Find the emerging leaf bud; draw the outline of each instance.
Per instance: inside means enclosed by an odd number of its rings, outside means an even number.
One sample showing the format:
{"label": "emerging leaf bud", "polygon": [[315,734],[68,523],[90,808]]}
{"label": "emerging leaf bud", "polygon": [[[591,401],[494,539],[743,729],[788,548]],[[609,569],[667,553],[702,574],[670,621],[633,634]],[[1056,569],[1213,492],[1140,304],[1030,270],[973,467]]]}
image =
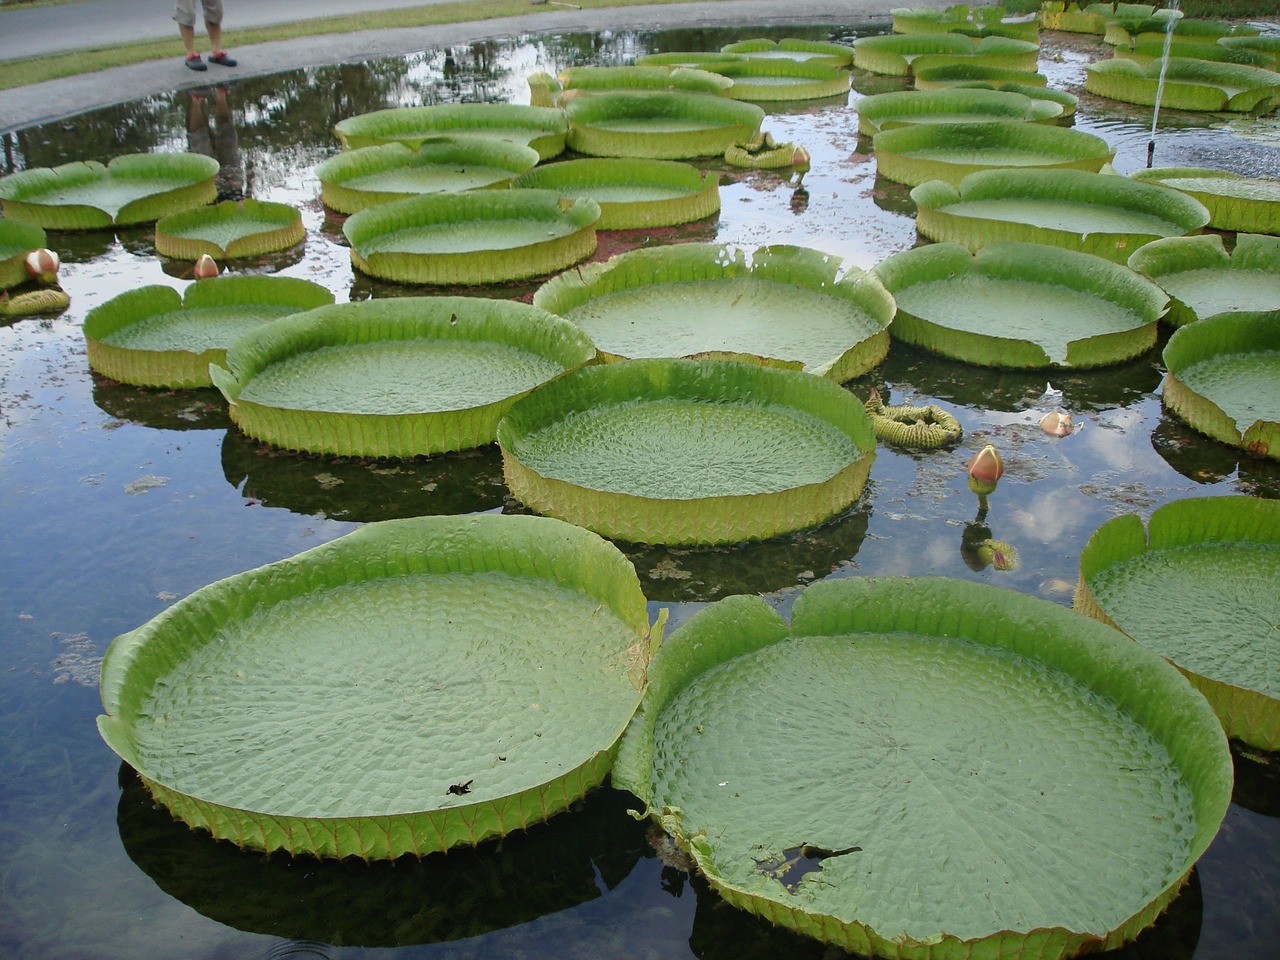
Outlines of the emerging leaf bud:
{"label": "emerging leaf bud", "polygon": [[54,284],[60,265],[60,259],[57,253],[46,248],[39,248],[28,253],[25,259],[25,264],[28,274],[45,284]]}
{"label": "emerging leaf bud", "polygon": [[1071,434],[1074,428],[1073,420],[1071,414],[1056,410],[1045,414],[1039,422],[1040,428],[1049,435],[1061,437]]}
{"label": "emerging leaf bud", "polygon": [[202,254],[196,262],[193,271],[194,279],[199,280],[213,278],[219,276],[220,268],[216,261],[209,254]]}
{"label": "emerging leaf bud", "polygon": [[972,457],[967,466],[969,488],[978,495],[985,495],[994,491],[998,481],[1003,474],[1003,463],[999,453],[993,445],[987,444]]}

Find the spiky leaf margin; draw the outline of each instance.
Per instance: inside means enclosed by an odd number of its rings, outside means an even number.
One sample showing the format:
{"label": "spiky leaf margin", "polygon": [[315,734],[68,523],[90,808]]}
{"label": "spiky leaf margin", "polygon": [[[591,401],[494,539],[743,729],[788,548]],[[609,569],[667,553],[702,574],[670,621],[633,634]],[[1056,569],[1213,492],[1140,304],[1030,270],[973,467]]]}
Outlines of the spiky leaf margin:
{"label": "spiky leaf margin", "polygon": [[247,435],[282,448],[348,456],[403,458],[484,446],[494,441],[498,419],[527,391],[478,406],[452,410],[425,410],[404,414],[347,413],[316,409],[275,407],[246,401],[240,396],[246,384],[265,369],[301,352],[381,341],[446,342],[453,341],[498,342],[551,360],[567,371],[593,359],[596,349],[577,326],[528,304],[474,297],[407,297],[332,305],[280,320],[237,339],[225,355],[225,366],[210,364],[209,375],[229,403],[231,420]]}
{"label": "spiky leaf margin", "polygon": [[[254,257],[291,248],[305,239],[306,233],[299,210],[289,205],[246,198],[240,201],[224,201],[213,206],[191,209],[163,217],[156,222],[155,245],[157,253],[163,256],[194,261],[205,254],[218,259]],[[225,244],[206,238],[210,234],[228,237]]]}
{"label": "spiky leaf margin", "polygon": [[[511,408],[498,426],[498,441],[502,450],[504,475],[514,496],[535,511],[560,518],[610,537],[636,543],[711,544],[763,539],[815,525],[843,510],[862,494],[875,454],[875,436],[863,405],[840,385],[821,377],[760,365],[717,360],[646,359],[583,367],[530,394]],[[776,492],[683,499],[665,499],[592,489],[539,474],[519,459],[528,436],[573,413],[611,404],[625,404],[666,398],[711,404],[754,404],[793,408],[830,425],[850,439],[862,455],[826,480]]]}
{"label": "spiky leaf margin", "polygon": [[[695,221],[714,215],[720,209],[719,174],[714,171],[703,173],[691,165],[675,161],[628,158],[607,158],[563,161],[538,167],[514,181],[512,186],[518,189],[546,189],[571,197],[585,197],[597,200],[601,213],[596,229],[630,229],[671,225]],[[605,188],[610,196],[616,196],[609,188],[626,186],[647,187],[658,186],[680,191],[680,195],[665,199],[639,199],[631,201],[594,196],[593,191]]]}
{"label": "spiky leaf margin", "polygon": [[[1122,631],[1101,606],[1090,585],[1103,571],[1147,553],[1210,542],[1245,542],[1280,545],[1280,503],[1243,496],[1190,498],[1165,504],[1154,511],[1145,530],[1140,516],[1130,513],[1104,522],[1090,537],[1080,555],[1080,574],[1073,600],[1073,609]],[[1222,724],[1226,735],[1267,751],[1280,750],[1280,700],[1261,692],[1202,675],[1171,661],[1205,697]]]}
{"label": "spiky leaf margin", "polygon": [[[1217,832],[1229,806],[1233,764],[1222,731],[1207,704],[1190,690],[1186,680],[1162,659],[1113,632],[1097,629],[1059,606],[1009,590],[944,578],[845,579],[822,581],[807,588],[795,604],[790,630],[777,612],[758,597],[728,597],[697,613],[669,637],[649,666],[647,691],[621,742],[612,774],[612,785],[636,794],[651,815],[693,858],[713,886],[729,903],[793,930],[856,953],[905,960],[973,960],[1017,955],[1062,960],[1082,953],[1119,947],[1150,926],[1176,895]],[[1075,678],[1117,704],[1167,746],[1192,788],[1196,830],[1179,876],[1114,930],[1098,933],[1052,928],[995,932],[986,937],[963,941],[944,932],[926,941],[886,937],[865,924],[816,913],[732,885],[719,877],[714,865],[714,840],[685,827],[678,807],[660,807],[653,793],[654,729],[662,710],[704,673],[727,660],[796,638],[902,632],[929,632],[1010,650]]]}
{"label": "spiky leaf margin", "polygon": [[[722,97],[700,94],[616,92],[571,100],[564,108],[569,125],[568,144],[574,150],[591,156],[678,159],[721,156],[731,143],[750,140],[759,129],[765,111],[757,105]],[[701,129],[660,132],[649,129],[626,130],[625,122],[632,121],[645,125],[645,121],[670,117],[694,120],[703,125]]]}
{"label": "spiky leaf margin", "polygon": [[500,799],[366,817],[314,818],[277,815],[267,810],[243,810],[185,794],[147,776],[145,759],[138,755],[132,730],[148,692],[193,643],[209,642],[210,635],[252,606],[279,603],[326,585],[396,576],[501,571],[577,590],[597,599],[634,632],[636,657],[642,665],[660,637],[660,627],[651,629],[634,567],[611,545],[587,531],[544,518],[479,515],[467,517],[426,517],[369,524],[337,540],[285,560],[230,577],[195,592],[139,628],[114,640],[104,658],[100,685],[104,714],[98,717],[99,732],[110,747],[139,772],[155,798],[185,823],[245,847],[335,858],[390,859],[406,854],[419,855],[477,843],[538,823],[566,808],[602,781],[610,768],[616,740],[622,731],[600,731],[599,749],[564,773]]}

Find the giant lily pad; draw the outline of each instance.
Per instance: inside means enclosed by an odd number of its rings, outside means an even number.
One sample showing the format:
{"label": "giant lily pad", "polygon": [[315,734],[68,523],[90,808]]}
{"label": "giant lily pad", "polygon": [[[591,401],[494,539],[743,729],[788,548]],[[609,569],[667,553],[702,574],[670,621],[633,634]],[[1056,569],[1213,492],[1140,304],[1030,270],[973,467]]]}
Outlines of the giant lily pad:
{"label": "giant lily pad", "polygon": [[1280,183],[1273,179],[1251,178],[1212,168],[1155,168],[1135,171],[1131,176],[1138,179],[1163,185],[1190,195],[1203,204],[1210,212],[1209,227],[1221,230],[1280,235]]}
{"label": "giant lily pad", "polygon": [[601,211],[597,229],[626,229],[672,225],[702,219],[719,212],[719,175],[714,172],[703,173],[690,165],[675,161],[627,158],[570,160],[540,166],[515,181],[514,187],[552,190],[562,196],[589,199],[598,203]]}
{"label": "giant lily pad", "polygon": [[882,131],[874,136],[873,143],[878,173],[888,179],[914,186],[930,180],[942,180],[957,186],[965,176],[978,171],[1005,168],[1049,170],[1081,170],[1096,172],[1113,159],[1115,151],[1099,136],[1070,128],[1038,124],[1016,124],[988,121],[945,124],[921,124]]}
{"label": "giant lily pad", "polygon": [[156,251],[159,255],[195,261],[205,254],[219,259],[252,257],[289,248],[305,240],[305,231],[300,212],[289,204],[266,202],[247,198],[241,201],[224,201],[213,206],[196,208],[165,216],[157,221],[155,232]]}
{"label": "giant lily pad", "polygon": [[469,845],[537,823],[566,807],[604,779],[616,741],[639,700],[650,641],[645,604],[633,568],[614,547],[587,531],[539,517],[480,516],[415,518],[370,524],[324,546],[207,586],[111,644],[102,667],[100,732],[110,747],[139,772],[154,796],[181,820],[243,846],[326,857],[390,858]]}
{"label": "giant lily pad", "polygon": [[776,42],[766,38],[756,38],[723,45],[721,52],[755,60],[785,60],[804,63],[819,63],[835,67],[847,67],[853,62],[854,50],[848,45],[831,41],[807,40],[795,38],[786,38]]}
{"label": "giant lily pad", "polygon": [[228,400],[232,419],[249,436],[289,449],[357,456],[407,457],[492,444],[498,419],[523,394],[592,358],[595,349],[578,328],[533,306],[516,302],[467,297],[426,297],[363,301],[319,308],[244,335],[227,351],[225,366],[211,365],[210,376]]}
{"label": "giant lily pad", "polygon": [[19,285],[30,278],[25,264],[25,257],[31,251],[46,247],[47,239],[45,231],[37,225],[14,220],[0,219],[0,290]]}
{"label": "giant lily pad", "polygon": [[760,597],[734,596],[700,611],[669,638],[650,665],[649,686],[619,750],[612,783],[635,793],[729,903],[851,952],[908,960],[1011,956],[1062,958],[1113,948],[1135,938],[1171,902],[1219,829],[1231,798],[1232,764],[1226,738],[1207,704],[1171,665],[1118,633],[1046,601],[991,586],[937,578],[872,580],[851,578],[813,584],[796,600],[790,626]]}
{"label": "giant lily pad", "polygon": [[1035,43],[1003,37],[987,37],[976,39],[955,33],[905,34],[862,37],[854,41],[854,66],[873,73],[897,76],[908,76],[918,69],[964,64],[972,64],[1013,70],[1034,72],[1037,66],[1039,46]]}
{"label": "giant lily pad", "polygon": [[121,382],[145,386],[177,388],[211,386],[209,364],[224,362],[227,348],[239,336],[282,317],[333,303],[334,297],[324,286],[296,278],[265,276],[225,276],[192,283],[181,295],[170,286],[150,285],[124,292],[89,311],[83,324],[89,366],[102,375]]}
{"label": "giant lily pad", "polygon": [[1270,316],[1254,314],[1222,314],[1178,328],[1164,348],[1163,357],[1167,372],[1161,390],[1164,405],[1200,432],[1263,457],[1280,460],[1280,323]]}
{"label": "giant lily pad", "polygon": [[554,273],[590,256],[596,249],[595,225],[600,216],[599,206],[590,199],[568,199],[548,190],[491,190],[420,196],[371,207],[351,216],[343,226],[355,267],[371,275],[398,282],[432,284],[490,284]]}
{"label": "giant lily pad", "polygon": [[669,159],[721,156],[731,143],[749,141],[758,130],[764,114],[760,106],[723,97],[700,94],[615,92],[571,100],[564,108],[569,124],[568,145],[578,152],[594,156]]}
{"label": "giant lily pad", "polygon": [[835,382],[806,374],[745,363],[658,359],[585,366],[536,391],[512,407],[497,428],[507,483],[513,494],[532,509],[628,542],[706,544],[762,539],[814,525],[842,511],[860,496],[874,458],[875,437],[863,405]]}
{"label": "giant lily pad", "polygon": [[1000,5],[971,8],[964,4],[955,4],[946,7],[898,8],[891,10],[893,32],[899,34],[955,32],[971,36],[995,35],[1036,42],[1039,35],[1039,19],[1021,20],[1003,20],[1005,11]]}
{"label": "giant lily pad", "polygon": [[220,166],[215,158],[193,153],[124,154],[104,165],[96,161],[74,162],[55,167],[29,169],[0,178],[0,204],[6,218],[61,230],[98,229],[157,220],[165,215],[210,203],[216,196],[214,178]]}
{"label": "giant lily pad", "polygon": [[959,243],[932,244],[895,254],[875,267],[875,272],[894,296],[898,311],[889,332],[899,339],[969,363],[1008,368],[1093,367],[1124,362],[1145,353],[1155,345],[1158,319],[1167,305],[1167,298],[1158,287],[1125,267],[1095,256],[1043,245],[1005,242],[986,245],[973,255]]}
{"label": "giant lily pad", "polygon": [[1280,238],[1249,234],[1238,234],[1232,254],[1227,253],[1220,236],[1215,234],[1164,239],[1144,245],[1129,258],[1128,266],[1151,278],[1167,292],[1171,299],[1171,309],[1165,319],[1176,327],[1223,313],[1251,313],[1265,316],[1280,324]]}
{"label": "giant lily pad", "polygon": [[345,151],[321,163],[314,172],[321,183],[321,197],[326,206],[343,213],[354,213],[376,204],[427,194],[509,186],[512,180],[534,168],[540,160],[537,150],[511,141],[477,137],[441,137],[424,141],[415,149],[398,142]]}
{"label": "giant lily pad", "polygon": [[1274,656],[1280,608],[1280,503],[1249,497],[1235,496],[1178,500],[1155,509],[1145,531],[1140,516],[1129,514],[1106,521],[1090,538],[1081,555],[1081,573],[1074,601],[1077,610],[1115,627],[1175,664],[1208,699],[1229,735],[1266,750],[1280,750],[1280,665]]}
{"label": "giant lily pad", "polygon": [[1124,3],[1098,3],[1082,4],[1060,0],[1046,0],[1041,9],[1041,23],[1047,29],[1081,33],[1089,33],[1101,36],[1105,34],[1109,23],[1117,19],[1144,20],[1158,15],[1180,19],[1182,12],[1175,9],[1159,10],[1155,5]]}
{"label": "giant lily pad", "polygon": [[1154,106],[1158,90],[1161,107],[1194,111],[1251,111],[1264,102],[1280,97],[1280,75],[1272,71],[1244,65],[1175,57],[1168,57],[1142,65],[1128,59],[1112,59],[1086,65],[1086,91],[1109,99]]}
{"label": "giant lily pad", "polygon": [[558,83],[563,91],[577,91],[576,95],[639,90],[698,93],[720,96],[729,96],[734,82],[728,78],[701,68],[655,64],[647,65],[607,67],[595,66],[570,67],[558,75]]}
{"label": "giant lily pad", "polygon": [[1177,192],[1116,175],[1072,170],[994,170],[972,173],[955,186],[937,179],[913,188],[910,194],[918,209],[916,221],[918,232],[932,240],[960,242],[972,250],[995,240],[1016,240],[1042,243],[1088,252],[1123,263],[1142,244],[1164,237],[1197,233],[1208,223],[1209,213],[1200,202]]}
{"label": "giant lily pad", "polygon": [[1241,64],[1268,69],[1275,69],[1276,57],[1265,52],[1242,47],[1232,47],[1218,44],[1180,40],[1166,42],[1162,36],[1152,38],[1146,37],[1138,39],[1130,47],[1117,47],[1113,54],[1115,58],[1132,60],[1140,66],[1144,66],[1165,56]]}
{"label": "giant lily pad", "polygon": [[921,91],[935,90],[958,85],[969,85],[980,83],[995,85],[1013,83],[1029,86],[1046,87],[1048,81],[1046,76],[1033,70],[1012,69],[971,62],[963,62],[925,66],[914,71],[913,84],[915,89]]}
{"label": "giant lily pad", "polygon": [[665,51],[667,52],[645,54],[635,58],[636,66],[654,66],[703,68],[707,65],[742,61],[745,57],[739,54],[716,51]]}
{"label": "giant lily pad", "polygon": [[717,65],[707,65],[707,69],[732,80],[729,96],[739,100],[760,102],[811,100],[848,95],[850,78],[847,71],[817,60],[799,61],[788,58],[747,57],[743,62]]}
{"label": "giant lily pad", "polygon": [[869,370],[884,358],[889,346],[887,329],[894,312],[893,300],[874,277],[852,267],[838,280],[839,259],[812,249],[779,245],[759,249],[748,259],[744,251],[727,245],[691,243],[665,247],[639,249],[553,277],[534,294],[534,304],[574,321],[590,336],[605,358],[731,356],[737,359],[750,358],[826,376],[840,383]]}
{"label": "giant lily pad", "polygon": [[965,87],[954,87],[927,91],[897,91],[860,98],[855,105],[859,118],[859,133],[870,137],[881,131],[903,126],[932,123],[946,124],[988,121],[1051,121],[1063,115],[1063,104],[1035,98],[1022,93]]}
{"label": "giant lily pad", "polygon": [[393,108],[370,112],[338,121],[333,130],[346,150],[397,141],[415,149],[427,140],[440,136],[480,136],[512,141],[535,149],[544,161],[564,151],[566,127],[564,115],[557,109],[516,104],[470,103]]}

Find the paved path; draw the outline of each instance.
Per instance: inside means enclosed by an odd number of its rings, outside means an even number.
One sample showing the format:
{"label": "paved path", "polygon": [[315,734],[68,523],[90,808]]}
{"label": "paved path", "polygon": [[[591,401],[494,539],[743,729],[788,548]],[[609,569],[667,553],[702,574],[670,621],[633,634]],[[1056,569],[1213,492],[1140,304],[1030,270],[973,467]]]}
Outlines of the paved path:
{"label": "paved path", "polygon": [[[105,46],[126,40],[174,36],[176,55],[168,60],[139,64],[0,91],[0,133],[179,88],[207,84],[225,73],[228,78],[268,74],[283,70],[411,53],[434,47],[520,33],[667,27],[685,24],[845,23],[886,16],[901,0],[730,0],[584,10],[532,4],[528,15],[437,27],[398,28],[324,35],[234,49],[240,65],[232,70],[211,65],[209,73],[195,74],[182,65],[170,0],[82,0],[78,2],[31,8],[0,7],[0,60]],[[225,30],[294,22],[300,9],[317,18],[345,15],[353,9],[352,0],[226,0]],[[369,10],[424,6],[446,0],[359,0],[358,9]],[[912,6],[945,6],[952,0],[913,0]]]}

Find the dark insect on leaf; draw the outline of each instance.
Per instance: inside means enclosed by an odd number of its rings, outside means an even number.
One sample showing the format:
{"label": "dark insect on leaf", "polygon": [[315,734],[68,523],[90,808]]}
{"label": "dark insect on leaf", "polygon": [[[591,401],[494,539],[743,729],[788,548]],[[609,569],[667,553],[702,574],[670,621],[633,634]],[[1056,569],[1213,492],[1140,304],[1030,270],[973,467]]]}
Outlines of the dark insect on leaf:
{"label": "dark insect on leaf", "polygon": [[459,796],[467,794],[471,792],[471,785],[474,780],[469,780],[463,783],[453,784],[448,787],[447,793],[451,795]]}

